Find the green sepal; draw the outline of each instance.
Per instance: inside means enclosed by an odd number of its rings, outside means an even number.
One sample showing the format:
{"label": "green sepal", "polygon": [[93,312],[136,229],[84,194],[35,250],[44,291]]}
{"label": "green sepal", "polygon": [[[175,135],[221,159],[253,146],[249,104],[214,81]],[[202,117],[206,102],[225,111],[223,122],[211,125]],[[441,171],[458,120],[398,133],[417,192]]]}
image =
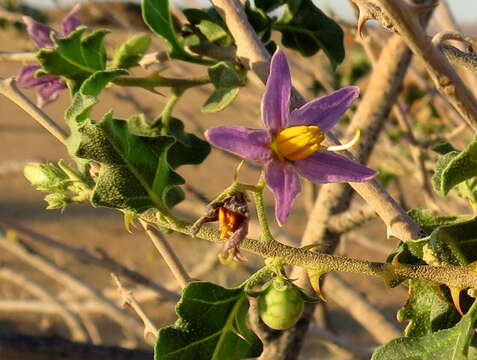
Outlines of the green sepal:
{"label": "green sepal", "polygon": [[262,344],[260,340],[249,328],[247,324],[247,314],[249,306],[248,299],[242,288],[232,289],[227,289],[208,282],[192,282],[185,287],[181,298],[176,307],[176,311],[178,318],[174,325],[160,329],[155,349],[155,360],[169,359],[220,360],[236,360],[254,357],[258,357],[262,351]]}
{"label": "green sepal", "polygon": [[102,29],[98,29],[88,34],[85,34],[87,27],[81,26],[66,36],[61,38],[53,38],[56,45],[54,48],[43,48],[38,51],[37,58],[43,67],[35,74],[38,76],[45,74],[53,74],[61,76],[67,79],[73,92],[79,89],[84,80],[96,72],[105,69],[106,61],[106,53],[104,45],[104,37],[110,31]]}
{"label": "green sepal", "polygon": [[469,360],[468,354],[471,341],[474,334],[474,326],[477,316],[477,302],[476,300],[469,310],[455,326],[451,328],[435,332],[419,337],[404,337],[393,340],[377,349],[370,360]]}
{"label": "green sepal", "polygon": [[128,69],[139,65],[139,62],[145,54],[149,48],[151,40],[147,34],[136,34],[130,38],[117,49],[114,54],[111,66],[113,68],[117,68]]}
{"label": "green sepal", "polygon": [[272,28],[282,33],[282,42],[284,46],[296,50],[303,56],[312,56],[321,49],[325,52],[329,59],[333,69],[343,61],[345,55],[344,44],[344,34],[340,26],[333,20],[327,16],[318,8],[314,4],[311,0],[293,0],[286,3],[285,11]]}

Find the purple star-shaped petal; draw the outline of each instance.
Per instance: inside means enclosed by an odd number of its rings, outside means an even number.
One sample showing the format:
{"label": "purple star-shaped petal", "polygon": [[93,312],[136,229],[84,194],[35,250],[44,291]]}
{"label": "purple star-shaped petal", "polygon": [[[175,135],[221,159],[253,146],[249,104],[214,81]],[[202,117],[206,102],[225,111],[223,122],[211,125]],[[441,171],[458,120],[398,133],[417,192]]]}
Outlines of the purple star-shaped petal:
{"label": "purple star-shaped petal", "polygon": [[327,150],[319,150],[299,160],[289,160],[277,150],[277,146],[274,142],[280,132],[291,127],[300,126],[317,126],[323,132],[329,131],[359,96],[359,89],[353,86],[347,87],[336,91],[329,95],[311,101],[299,108],[290,112],[291,77],[286,55],[281,51],[276,51],[272,58],[265,92],[262,101],[262,118],[267,130],[251,129],[239,126],[221,126],[210,129],[206,132],[207,139],[214,145],[249,160],[264,164],[265,178],[267,185],[273,193],[276,201],[275,212],[278,223],[282,224],[286,221],[295,200],[301,189],[298,174],[316,183],[362,182],[370,180],[376,175],[375,171],[343,156]]}
{"label": "purple star-shaped petal", "polygon": [[271,140],[271,137],[266,130],[252,129],[240,126],[221,126],[207,130],[205,135],[209,142],[217,146],[246,159],[253,161],[263,162],[270,158],[272,154],[271,150],[268,146]]}
{"label": "purple star-shaped petal", "polygon": [[359,88],[354,86],[350,86],[338,90],[329,95],[312,100],[301,107],[291,112],[291,119],[287,126],[310,125],[315,125],[320,127],[323,132],[329,131],[339,120],[346,111],[350,108],[352,104],[359,96]]}
{"label": "purple star-shaped petal", "polygon": [[271,61],[270,70],[270,74],[267,81],[266,88],[262,101],[262,118],[266,128],[270,130],[273,133],[285,128],[289,121],[290,113],[289,108],[290,104],[291,84],[291,78],[288,63],[285,55],[282,51],[277,51]]}
{"label": "purple star-shaped petal", "polygon": [[301,189],[300,181],[291,162],[283,161],[277,161],[274,159],[270,159],[265,165],[265,180],[267,185],[273,193],[276,201],[275,210],[276,219],[280,225],[284,224],[290,212],[296,197],[300,193]]}

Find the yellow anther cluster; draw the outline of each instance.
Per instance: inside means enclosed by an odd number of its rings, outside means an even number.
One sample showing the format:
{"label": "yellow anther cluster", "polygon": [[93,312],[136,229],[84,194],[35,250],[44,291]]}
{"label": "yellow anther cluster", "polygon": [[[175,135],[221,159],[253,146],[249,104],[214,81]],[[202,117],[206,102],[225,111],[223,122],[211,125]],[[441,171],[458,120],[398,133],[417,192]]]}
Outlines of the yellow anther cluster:
{"label": "yellow anther cluster", "polygon": [[223,207],[220,207],[218,217],[219,215],[219,226],[221,234],[221,239],[229,239],[232,234],[236,231],[239,224],[239,217],[240,215],[232,211],[228,210]]}
{"label": "yellow anther cluster", "polygon": [[306,126],[295,126],[286,128],[279,133],[271,145],[271,147],[279,157],[288,159],[289,160],[299,160],[304,159],[321,149],[326,149],[321,144],[325,137],[323,131],[317,126]]}

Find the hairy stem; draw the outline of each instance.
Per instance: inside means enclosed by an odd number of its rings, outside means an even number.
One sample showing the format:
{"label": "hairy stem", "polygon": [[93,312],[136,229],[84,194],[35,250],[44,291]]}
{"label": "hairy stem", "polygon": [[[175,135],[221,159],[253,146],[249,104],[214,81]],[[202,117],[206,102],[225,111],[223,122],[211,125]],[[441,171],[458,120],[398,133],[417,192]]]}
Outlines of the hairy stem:
{"label": "hairy stem", "polygon": [[[264,242],[259,240],[246,238],[243,242],[241,248],[265,258],[280,258],[284,264],[294,265],[312,269],[329,269],[329,271],[337,271],[384,277],[387,281],[394,280],[415,279],[462,288],[477,287],[477,275],[472,267],[452,266],[437,267],[424,265],[419,266],[373,262],[340,256],[314,252],[300,248],[295,248],[276,242]],[[152,210],[143,214],[142,218],[146,221],[152,222],[187,235],[190,234],[191,225],[174,225],[160,221]],[[195,237],[214,242],[223,242],[218,231],[204,225],[198,232]]]}
{"label": "hairy stem", "polygon": [[256,186],[254,192],[253,191],[255,202],[258,220],[261,228],[262,236],[263,240],[267,242],[275,240],[269,228],[263,196],[263,191],[265,183],[262,175],[259,182]]}
{"label": "hairy stem", "polygon": [[168,87],[180,89],[185,89],[197,86],[201,86],[210,83],[209,77],[208,76],[186,79],[188,78],[170,78],[161,76],[157,73],[146,77],[122,77],[116,78],[113,82],[117,85],[128,87],[140,87],[148,89],[158,87]]}

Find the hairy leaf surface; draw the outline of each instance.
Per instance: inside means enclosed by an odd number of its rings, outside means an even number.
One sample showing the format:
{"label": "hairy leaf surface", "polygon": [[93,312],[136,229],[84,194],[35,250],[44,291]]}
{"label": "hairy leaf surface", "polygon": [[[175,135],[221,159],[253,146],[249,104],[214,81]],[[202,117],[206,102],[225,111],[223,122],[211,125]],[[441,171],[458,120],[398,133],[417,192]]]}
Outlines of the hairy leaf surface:
{"label": "hairy leaf surface", "polygon": [[174,186],[185,183],[183,179],[173,171],[167,160],[168,151],[175,142],[174,138],[170,136],[147,137],[134,135],[130,132],[126,121],[114,119],[111,111],[105,115],[103,119],[97,123],[90,119],[90,113],[92,108],[98,101],[97,97],[107,84],[116,77],[126,72],[119,70],[98,72],[85,81],[83,85],[75,96],[71,107],[67,110],[67,120],[73,132],[68,144],[70,152],[77,158],[96,161],[101,165],[91,200],[93,205],[120,208],[139,212],[154,207],[161,209],[174,204],[182,199],[181,191]]}
{"label": "hairy leaf surface", "polygon": [[436,165],[436,170],[432,180],[433,186],[436,192],[445,195],[455,186],[467,180],[477,176],[477,139],[475,139],[462,152],[452,151],[440,157]]}
{"label": "hairy leaf surface", "polygon": [[407,284],[409,289],[409,297],[407,303],[397,312],[397,319],[402,322],[409,321],[404,333],[405,336],[414,337],[419,337],[430,334],[433,332],[454,326],[461,317],[457,312],[454,307],[436,295],[436,290],[428,283],[423,281],[413,280],[408,280]]}
{"label": "hairy leaf surface", "polygon": [[404,337],[396,339],[378,348],[371,358],[373,360],[468,360],[469,345],[474,333],[474,324],[477,317],[477,302],[475,302],[470,309],[454,327],[433,333],[420,337]]}

